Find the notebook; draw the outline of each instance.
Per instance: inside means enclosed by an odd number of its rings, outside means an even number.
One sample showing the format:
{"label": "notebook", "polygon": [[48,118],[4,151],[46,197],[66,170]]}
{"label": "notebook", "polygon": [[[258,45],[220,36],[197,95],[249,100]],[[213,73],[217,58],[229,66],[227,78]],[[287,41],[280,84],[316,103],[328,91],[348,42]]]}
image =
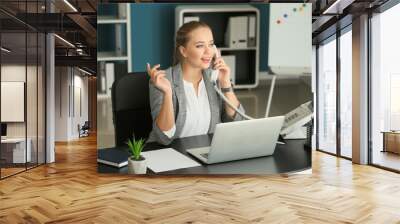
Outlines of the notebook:
{"label": "notebook", "polygon": [[128,158],[130,155],[128,151],[121,149],[111,148],[109,149],[99,149],[98,151],[98,155],[97,162],[116,167],[120,168],[126,166],[128,163]]}

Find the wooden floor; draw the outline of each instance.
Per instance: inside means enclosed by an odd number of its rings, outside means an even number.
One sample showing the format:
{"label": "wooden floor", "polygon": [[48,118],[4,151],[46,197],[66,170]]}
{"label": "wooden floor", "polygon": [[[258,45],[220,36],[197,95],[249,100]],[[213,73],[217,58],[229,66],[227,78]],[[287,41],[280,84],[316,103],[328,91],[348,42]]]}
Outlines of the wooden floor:
{"label": "wooden floor", "polygon": [[90,137],[76,142],[56,144],[56,163],[39,167],[0,181],[0,223],[173,223],[375,223],[400,223],[400,175],[368,166],[352,165],[350,161],[341,159],[319,152],[313,154],[313,175],[249,176],[238,176],[144,177],[105,175],[96,173],[96,138]]}
{"label": "wooden floor", "polygon": [[25,167],[10,168],[6,167],[8,168],[1,168],[1,176],[2,178],[5,177],[21,172],[26,170]]}
{"label": "wooden floor", "polygon": [[27,163],[27,167],[25,169],[25,164],[20,164],[16,165],[19,167],[11,167],[1,168],[1,178],[5,178],[9,176],[14,175],[18,173],[22,172],[28,169],[32,169],[38,166],[37,165],[36,163],[30,163],[32,164]]}
{"label": "wooden floor", "polygon": [[373,155],[373,163],[379,165],[393,169],[398,170],[400,170],[400,154],[398,154],[390,152],[383,152],[376,150]]}

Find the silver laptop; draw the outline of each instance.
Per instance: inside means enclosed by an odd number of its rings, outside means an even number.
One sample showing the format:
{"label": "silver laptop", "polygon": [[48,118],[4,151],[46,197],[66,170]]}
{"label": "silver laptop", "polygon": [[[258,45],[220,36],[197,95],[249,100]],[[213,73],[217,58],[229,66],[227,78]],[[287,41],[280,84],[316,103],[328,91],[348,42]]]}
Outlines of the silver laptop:
{"label": "silver laptop", "polygon": [[284,116],[276,116],[278,117],[273,117],[258,119],[217,124],[211,144],[211,146],[198,148],[188,149],[187,152],[206,164],[210,164],[229,161],[272,155],[274,152],[275,148],[284,120]]}

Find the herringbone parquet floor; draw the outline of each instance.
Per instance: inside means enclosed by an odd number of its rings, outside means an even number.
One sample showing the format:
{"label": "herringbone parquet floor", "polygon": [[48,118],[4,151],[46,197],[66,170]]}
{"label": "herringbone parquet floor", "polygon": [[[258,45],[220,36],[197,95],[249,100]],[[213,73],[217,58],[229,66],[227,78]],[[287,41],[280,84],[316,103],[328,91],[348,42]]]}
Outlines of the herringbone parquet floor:
{"label": "herringbone parquet floor", "polygon": [[351,162],[318,152],[313,153],[313,175],[247,176],[222,176],[150,177],[141,177],[98,174],[96,170],[96,139],[91,137],[75,142],[56,144],[56,163],[40,167],[0,181],[0,223],[175,223],[339,223],[400,223],[400,175],[368,166],[352,165]]}

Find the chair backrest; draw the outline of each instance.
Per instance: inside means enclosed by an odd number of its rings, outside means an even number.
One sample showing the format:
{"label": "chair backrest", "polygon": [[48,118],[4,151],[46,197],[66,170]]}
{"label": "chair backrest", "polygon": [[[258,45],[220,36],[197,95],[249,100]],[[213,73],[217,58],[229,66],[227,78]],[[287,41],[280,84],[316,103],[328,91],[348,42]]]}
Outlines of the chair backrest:
{"label": "chair backrest", "polygon": [[85,122],[82,127],[82,129],[89,129],[90,127],[89,123],[90,125],[89,121],[85,121]]}
{"label": "chair backrest", "polygon": [[147,139],[152,127],[152,120],[149,99],[149,78],[146,72],[136,72],[123,76],[112,84],[112,99],[113,119],[115,131],[115,140],[116,146],[125,145],[128,138],[131,138],[133,134],[136,139],[144,138]]}

